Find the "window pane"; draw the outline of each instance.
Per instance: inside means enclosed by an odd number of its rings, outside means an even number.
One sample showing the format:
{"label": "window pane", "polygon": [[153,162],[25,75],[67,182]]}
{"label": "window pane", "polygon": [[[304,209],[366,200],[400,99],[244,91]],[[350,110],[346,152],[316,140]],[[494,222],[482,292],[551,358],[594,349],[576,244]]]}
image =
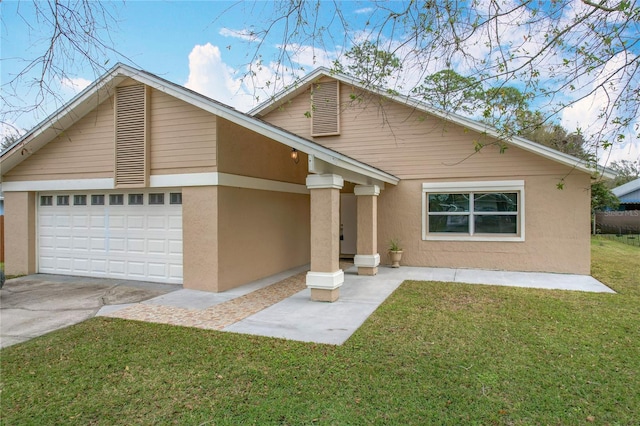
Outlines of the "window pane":
{"label": "window pane", "polygon": [[74,205],[86,205],[86,195],[74,195]]}
{"label": "window pane", "polygon": [[151,193],[153,194],[149,194],[149,204],[152,205],[159,205],[164,204],[164,193]]}
{"label": "window pane", "polygon": [[459,233],[469,234],[469,217],[465,215],[435,215],[433,216],[429,216],[429,232]]}
{"label": "window pane", "polygon": [[479,212],[517,212],[517,193],[476,193],[474,196],[474,211]]}
{"label": "window pane", "polygon": [[143,203],[143,194],[129,194],[128,198],[129,200],[128,204],[131,205],[142,205]]}
{"label": "window pane", "polygon": [[475,233],[489,233],[493,234],[497,233],[502,234],[517,234],[517,215],[483,215],[485,214],[475,216]]}
{"label": "window pane", "polygon": [[109,204],[112,205],[124,205],[124,198],[123,194],[110,194],[109,197]]}
{"label": "window pane", "polygon": [[104,195],[92,195],[91,198],[91,204],[94,205],[104,205],[105,202]]}
{"label": "window pane", "polygon": [[41,200],[40,205],[43,206],[52,206],[53,204],[53,196],[41,196]]}
{"label": "window pane", "polygon": [[67,195],[58,195],[57,198],[57,205],[60,206],[68,206],[69,204],[69,196]]}
{"label": "window pane", "polygon": [[435,194],[431,193],[428,195],[429,205],[429,212],[469,212],[469,194]]}
{"label": "window pane", "polygon": [[180,193],[170,193],[170,204],[182,204],[182,194]]}

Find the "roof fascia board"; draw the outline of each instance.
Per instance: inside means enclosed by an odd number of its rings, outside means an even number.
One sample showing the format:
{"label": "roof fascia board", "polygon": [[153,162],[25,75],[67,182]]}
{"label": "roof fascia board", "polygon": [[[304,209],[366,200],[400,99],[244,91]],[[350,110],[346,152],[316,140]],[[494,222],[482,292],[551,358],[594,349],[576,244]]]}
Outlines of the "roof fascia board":
{"label": "roof fascia board", "polygon": [[[375,87],[365,87],[357,79],[343,74],[332,72],[324,67],[319,67],[290,88],[286,89],[275,95],[273,99],[265,102],[250,111],[249,114],[260,116],[276,108],[278,103],[301,91],[310,83],[321,77],[330,77],[363,90],[366,90],[399,103],[433,115],[447,121],[495,138],[499,140],[504,140],[496,129],[490,126],[454,113],[448,113],[429,106],[408,96],[389,94]],[[582,160],[568,154],[563,153],[520,137],[515,136],[505,142],[517,147],[587,173],[592,174],[597,173],[608,179],[614,179],[615,175],[612,171],[601,166],[591,167]]]}

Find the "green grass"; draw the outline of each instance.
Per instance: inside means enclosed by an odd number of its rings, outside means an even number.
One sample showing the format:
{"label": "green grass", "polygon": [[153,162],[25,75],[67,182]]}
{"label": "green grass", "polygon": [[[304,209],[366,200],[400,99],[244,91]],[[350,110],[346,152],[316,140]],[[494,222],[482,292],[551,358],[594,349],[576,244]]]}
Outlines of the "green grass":
{"label": "green grass", "polygon": [[593,239],[593,274],[620,293],[602,294],[409,281],[405,282],[342,347],[331,346],[111,319],[99,318],[0,351],[2,373],[1,411],[3,424],[282,424],[492,424],[519,425],[542,424],[592,424],[631,425],[640,423],[640,249],[615,242]]}

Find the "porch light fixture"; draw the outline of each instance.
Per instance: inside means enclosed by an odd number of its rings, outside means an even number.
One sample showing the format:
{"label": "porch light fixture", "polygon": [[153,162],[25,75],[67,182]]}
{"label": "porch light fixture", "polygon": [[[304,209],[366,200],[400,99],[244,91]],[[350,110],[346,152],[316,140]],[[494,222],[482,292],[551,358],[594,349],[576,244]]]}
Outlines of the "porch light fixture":
{"label": "porch light fixture", "polygon": [[294,148],[292,148],[292,150],[290,154],[291,159],[293,160],[295,164],[298,164],[299,162],[299,158],[298,151]]}

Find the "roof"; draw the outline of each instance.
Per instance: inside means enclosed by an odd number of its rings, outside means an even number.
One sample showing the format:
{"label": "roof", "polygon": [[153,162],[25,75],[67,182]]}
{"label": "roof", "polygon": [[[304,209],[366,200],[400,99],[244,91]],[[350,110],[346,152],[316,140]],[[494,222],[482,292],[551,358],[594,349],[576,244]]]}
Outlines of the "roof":
{"label": "roof", "polygon": [[621,203],[640,203],[640,178],[639,178],[612,189],[611,192],[619,198]]}
{"label": "roof", "polygon": [[[379,88],[366,86],[356,79],[350,76],[332,71],[324,67],[319,67],[296,83],[280,92],[270,99],[250,110],[248,114],[260,117],[279,107],[281,103],[289,100],[304,92],[311,83],[322,77],[329,77],[353,86],[376,94],[383,97],[448,121],[474,131],[494,137],[498,139],[503,139],[498,130],[484,123],[467,118],[457,114],[443,111],[409,96],[391,94]],[[514,136],[505,142],[517,147],[581,171],[591,174],[596,171],[593,166],[580,159],[521,137]],[[615,173],[607,168],[598,166],[597,170],[604,178],[611,179],[615,178]]]}
{"label": "roof", "polygon": [[130,78],[188,103],[237,124],[305,153],[309,155],[309,171],[315,173],[339,173],[347,180],[359,184],[373,184],[384,185],[384,183],[397,184],[400,178],[325,147],[268,123],[256,117],[240,112],[229,106],[147,72],[122,64],[118,64],[18,140],[0,156],[0,169],[5,174],[56,137],[63,130],[68,128],[91,111],[102,101],[109,98],[119,84]]}

